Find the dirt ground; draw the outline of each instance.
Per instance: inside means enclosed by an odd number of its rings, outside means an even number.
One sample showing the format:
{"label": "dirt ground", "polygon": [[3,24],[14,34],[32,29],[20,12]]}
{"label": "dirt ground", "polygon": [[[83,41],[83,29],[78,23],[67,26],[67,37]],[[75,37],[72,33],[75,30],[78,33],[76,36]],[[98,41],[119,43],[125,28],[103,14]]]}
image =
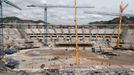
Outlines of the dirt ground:
{"label": "dirt ground", "polygon": [[[64,50],[40,50],[36,49],[38,50],[21,51],[15,55],[12,55],[6,58],[10,58],[9,57],[20,61],[20,65],[19,68],[40,68],[41,64],[45,64],[48,67],[54,65],[66,65],[75,64],[75,50],[68,50],[70,51]],[[128,66],[134,66],[134,52],[132,51],[112,51],[118,54],[120,55],[118,56],[113,56],[109,58],[102,55],[99,55],[91,52],[91,49],[90,51],[86,50],[79,50],[80,56],[80,65],[88,66],[95,65],[107,65],[112,66],[116,65],[123,66],[121,65]]]}
{"label": "dirt ground", "polygon": [[[95,55],[97,54],[90,52],[92,51],[82,50],[81,50],[79,51],[80,55],[80,59],[85,58],[83,59],[94,61],[96,61],[97,63],[101,63],[99,62],[103,63],[107,63],[115,65],[134,65],[134,52],[132,51],[112,51],[115,53],[120,55],[118,56],[113,56],[109,58],[107,58],[102,55]],[[64,50],[60,50],[48,51],[50,50],[44,51],[43,50],[38,52],[40,53],[37,55],[41,56],[50,56],[64,58],[70,56],[71,57],[75,57],[75,50],[70,50],[68,51]],[[29,52],[26,53],[26,55],[30,56],[31,55],[35,55],[37,54],[34,54],[29,51]]]}

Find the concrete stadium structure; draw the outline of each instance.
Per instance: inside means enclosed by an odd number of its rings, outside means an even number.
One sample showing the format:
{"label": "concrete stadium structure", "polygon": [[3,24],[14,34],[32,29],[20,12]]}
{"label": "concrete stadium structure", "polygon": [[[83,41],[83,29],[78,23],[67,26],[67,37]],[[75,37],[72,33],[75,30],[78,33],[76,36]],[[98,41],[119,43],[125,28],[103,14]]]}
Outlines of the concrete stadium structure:
{"label": "concrete stadium structure", "polygon": [[[47,26],[43,24],[27,23],[5,23],[5,31],[6,37],[5,35],[6,41],[9,40],[9,41],[13,40],[17,43],[15,40],[20,39],[26,41],[33,40],[31,41],[41,42],[45,44],[47,43],[49,46],[53,47],[61,45],[64,46],[64,45],[75,44],[75,36],[74,25],[47,25]],[[89,25],[79,25],[78,28],[78,32],[79,42],[80,46],[89,46],[91,44],[96,42],[97,41],[103,41],[104,44],[106,41],[110,41],[114,43],[116,42],[117,36],[118,33],[116,32],[118,31],[117,26],[119,25],[115,24],[93,24]],[[134,42],[134,25],[132,24],[123,24],[121,32],[121,40],[122,40],[130,44],[133,44]],[[46,40],[47,40],[47,42],[43,41]],[[47,31],[46,29],[47,27]],[[113,43],[112,45],[114,45]]]}
{"label": "concrete stadium structure", "polygon": [[[79,49],[80,53],[80,65],[75,65],[75,36],[74,25],[49,25],[47,26],[43,24],[23,23],[7,23],[3,25],[5,25],[4,32],[4,40],[5,46],[9,49],[19,48],[23,49],[19,51],[15,54],[11,55],[7,55],[6,54],[5,59],[7,59],[11,58],[17,60],[20,64],[13,70],[17,73],[16,75],[29,72],[33,74],[37,72],[47,73],[51,75],[63,75],[67,75],[68,72],[71,75],[75,74],[86,75],[117,75],[133,75],[134,70],[133,68],[134,52],[129,48],[134,48],[134,28],[133,24],[125,25],[125,23],[122,27],[121,34],[121,46],[125,47],[130,50],[127,50],[123,49],[117,50],[111,47],[115,46],[116,41],[118,34],[117,36],[117,31],[118,25],[114,24],[106,24],[100,25],[96,24],[88,25],[79,25],[78,28]],[[41,68],[42,65],[45,65],[45,67]],[[49,71],[52,70],[53,72]],[[34,47],[39,47],[37,48]]]}

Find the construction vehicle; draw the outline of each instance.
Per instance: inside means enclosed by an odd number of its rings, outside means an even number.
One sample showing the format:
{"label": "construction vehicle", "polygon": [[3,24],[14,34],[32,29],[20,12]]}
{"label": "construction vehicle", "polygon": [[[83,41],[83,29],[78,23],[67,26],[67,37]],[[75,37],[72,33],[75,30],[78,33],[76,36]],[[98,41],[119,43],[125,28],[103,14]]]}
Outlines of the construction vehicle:
{"label": "construction vehicle", "polygon": [[12,59],[9,58],[5,59],[6,62],[5,66],[11,68],[12,69],[16,68],[19,64],[19,61]]}

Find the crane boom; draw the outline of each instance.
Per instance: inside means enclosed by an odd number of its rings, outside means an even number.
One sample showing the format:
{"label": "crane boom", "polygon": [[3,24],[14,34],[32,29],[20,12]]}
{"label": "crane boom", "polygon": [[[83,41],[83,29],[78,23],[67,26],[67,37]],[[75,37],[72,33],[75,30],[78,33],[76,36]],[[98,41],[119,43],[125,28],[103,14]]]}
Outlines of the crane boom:
{"label": "crane boom", "polygon": [[[29,5],[26,7],[36,7],[49,8],[75,8],[74,6],[64,5],[65,6],[61,5],[48,5],[44,4],[46,5]],[[76,8],[94,8],[93,6],[76,6]]]}
{"label": "crane boom", "polygon": [[84,13],[89,14],[93,14],[102,15],[115,16],[120,16],[119,13],[112,13],[104,12],[92,11],[84,11]]}
{"label": "crane boom", "polygon": [[21,10],[21,8],[11,2],[7,0],[3,0],[4,3],[5,1],[5,3],[10,5],[20,10]]}
{"label": "crane boom", "polygon": [[[89,14],[93,14],[102,15],[106,16],[104,15],[108,16],[106,15],[111,16],[120,16],[120,13],[116,13],[108,12],[104,12],[92,11],[84,11],[84,13]],[[133,16],[134,18],[134,14],[126,13],[124,14],[122,14],[122,16],[126,16],[129,17]]]}

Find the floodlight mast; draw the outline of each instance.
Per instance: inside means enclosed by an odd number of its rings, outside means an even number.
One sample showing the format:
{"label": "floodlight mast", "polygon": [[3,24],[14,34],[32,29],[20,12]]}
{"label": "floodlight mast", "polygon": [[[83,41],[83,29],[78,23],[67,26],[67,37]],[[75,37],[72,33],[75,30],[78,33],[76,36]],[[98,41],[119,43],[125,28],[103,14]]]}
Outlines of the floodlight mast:
{"label": "floodlight mast", "polygon": [[[7,0],[0,0],[0,51],[4,50],[4,35],[3,31],[4,27],[3,22],[3,3],[5,3],[18,9],[21,10],[21,8],[20,8],[11,2]],[[4,54],[3,53],[0,57],[0,59],[4,58]]]}
{"label": "floodlight mast", "polygon": [[[39,7],[44,9],[44,18],[45,24],[44,29],[46,29],[45,33],[46,31],[46,38],[44,35],[44,45],[48,45],[47,39],[48,31],[48,27],[47,29],[48,24],[47,19],[48,21],[47,12],[48,8],[75,8],[74,6],[64,5],[49,5],[46,4],[42,5],[27,5],[27,7]],[[76,8],[94,8],[93,6],[76,6]]]}

